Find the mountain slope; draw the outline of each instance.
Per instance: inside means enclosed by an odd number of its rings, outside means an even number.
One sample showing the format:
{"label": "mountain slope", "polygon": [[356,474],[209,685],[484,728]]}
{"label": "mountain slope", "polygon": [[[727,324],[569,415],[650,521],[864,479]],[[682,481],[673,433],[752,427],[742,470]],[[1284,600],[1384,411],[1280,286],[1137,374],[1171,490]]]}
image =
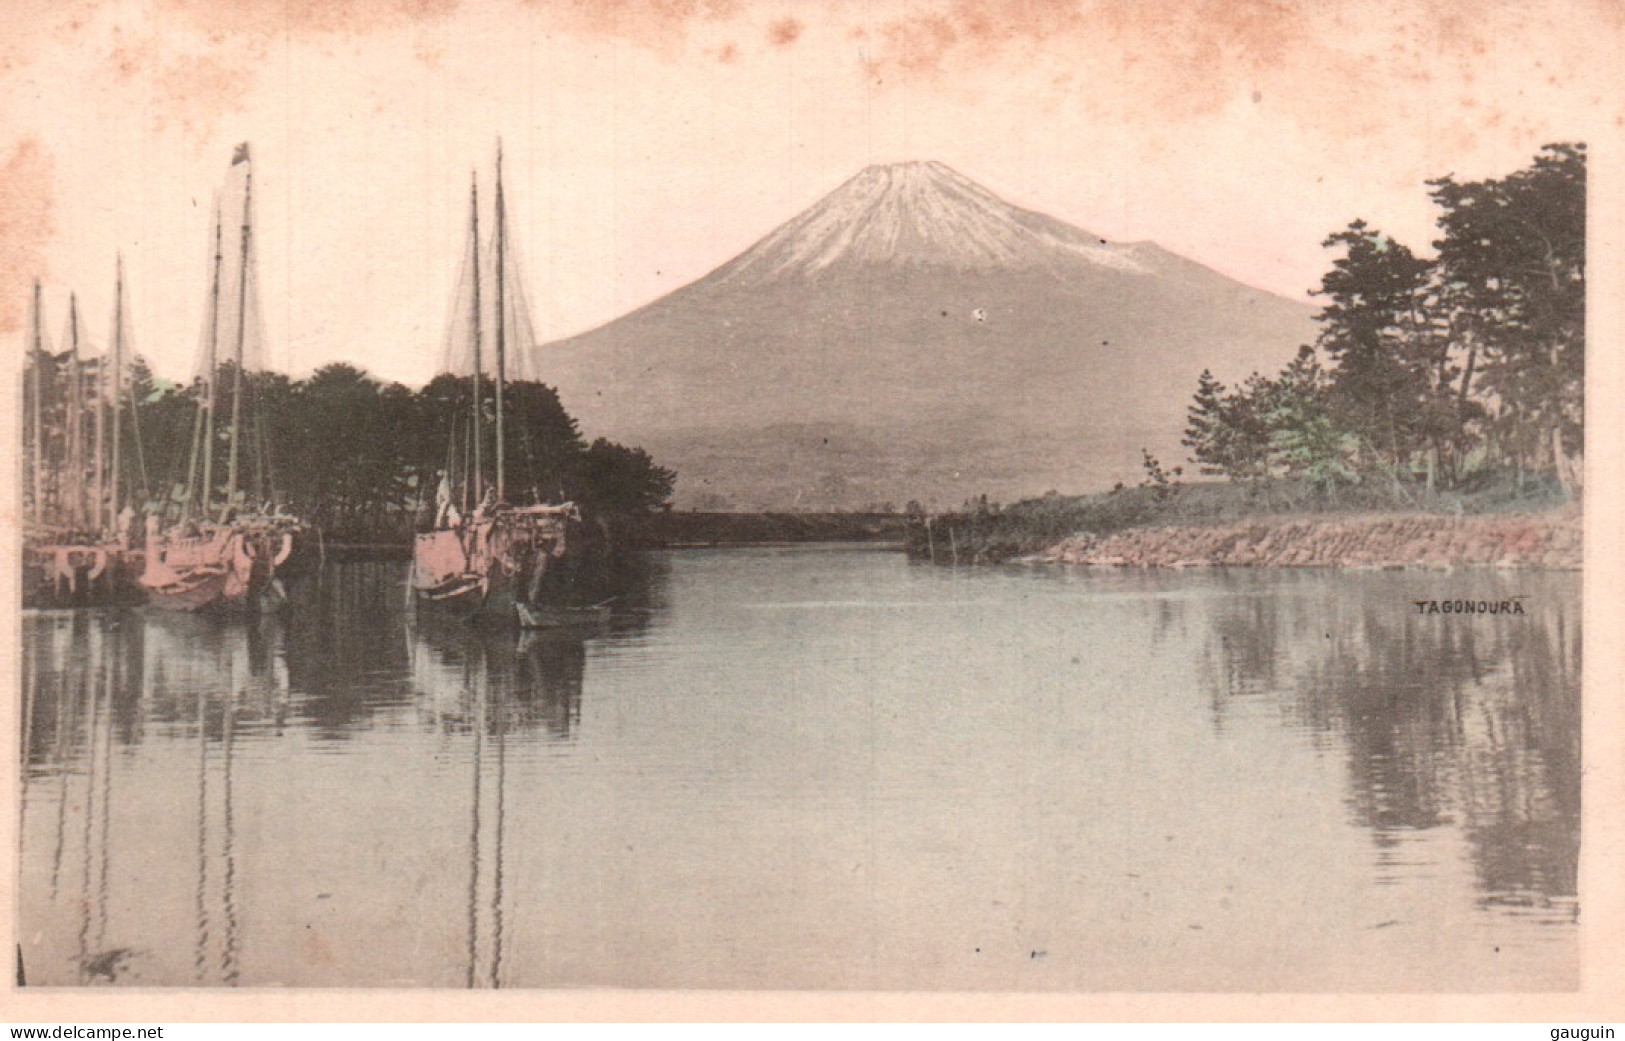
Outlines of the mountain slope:
{"label": "mountain slope", "polygon": [[1072,259],[1143,274],[1146,270],[1125,247],[1115,247],[1085,231],[1011,205],[936,161],[867,167],[807,211],[775,231],[716,273],[719,282],[757,284],[788,277],[813,278],[861,266],[941,267],[957,270],[1048,269]]}
{"label": "mountain slope", "polygon": [[1149,243],[1111,243],[1047,216],[1016,208],[936,162],[868,168],[718,270],[604,327],[540,348],[539,367],[588,431],[642,444],[679,471],[679,505],[836,508],[913,499],[948,506],[977,493],[1004,498],[1138,481],[1141,446],[1176,462],[1186,403],[1204,366],[1229,379],[1280,366],[1312,333],[1309,308],[1235,282]]}

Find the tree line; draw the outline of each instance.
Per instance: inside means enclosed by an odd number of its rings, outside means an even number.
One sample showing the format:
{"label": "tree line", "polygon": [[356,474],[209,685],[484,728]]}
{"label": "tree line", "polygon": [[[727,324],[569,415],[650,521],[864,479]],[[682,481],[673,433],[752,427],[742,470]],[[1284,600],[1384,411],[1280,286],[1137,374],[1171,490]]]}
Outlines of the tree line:
{"label": "tree line", "polygon": [[1585,146],[1576,143],[1542,147],[1530,165],[1504,177],[1469,182],[1448,175],[1425,183],[1439,212],[1432,258],[1424,257],[1363,220],[1355,220],[1323,242],[1338,254],[1315,295],[1323,299],[1317,338],[1273,377],[1255,373],[1231,388],[1205,370],[1198,380],[1183,441],[1203,474],[1225,477],[1267,492],[1275,482],[1295,481],[1333,499],[1348,486],[1377,482],[1407,502],[1414,489],[1460,489],[1505,474],[1521,488],[1532,479],[1554,483],[1571,496],[1580,492],[1584,402]]}
{"label": "tree line", "polygon": [[[240,501],[291,511],[338,541],[400,541],[427,524],[442,477],[461,485],[473,430],[482,437],[487,481],[494,465],[494,386],[489,378],[482,380],[483,423],[472,424],[473,378],[440,374],[419,390],[380,381],[348,363],[333,363],[300,380],[275,372],[243,372]],[[511,502],[575,501],[589,515],[608,519],[658,509],[667,502],[675,484],[675,472],[658,465],[645,451],[599,438],[588,443],[551,386],[532,381],[509,381],[504,388],[505,482]],[[204,379],[178,386],[155,376],[144,360],[136,359],[128,376],[122,425],[126,446],[119,468],[130,504],[141,510],[176,516],[204,498],[198,475],[199,412],[210,391]],[[40,385],[46,396],[46,467],[58,468],[64,458],[62,388],[79,386],[66,376],[67,358],[47,358]],[[215,462],[208,501],[225,503],[224,475],[234,370],[228,362],[217,372],[212,454]]]}

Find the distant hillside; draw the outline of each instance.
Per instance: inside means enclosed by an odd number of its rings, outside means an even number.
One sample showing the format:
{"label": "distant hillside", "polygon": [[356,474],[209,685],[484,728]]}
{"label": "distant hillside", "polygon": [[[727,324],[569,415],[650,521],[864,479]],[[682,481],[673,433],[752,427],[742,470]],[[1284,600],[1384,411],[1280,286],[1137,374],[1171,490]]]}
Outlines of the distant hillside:
{"label": "distant hillside", "polygon": [[870,167],[717,271],[597,330],[538,348],[537,366],[588,431],[644,446],[679,473],[679,507],[782,509],[852,508],[913,500],[947,507],[982,492],[1003,500],[1050,490],[1079,491],[1139,480],[1140,447],[1177,462],[1185,405],[1204,366],[1231,380],[1256,368],[1274,371],[1313,335],[1310,308],[1236,282],[1149,243],[1113,243],[1044,215],[1017,208],[937,162]]}

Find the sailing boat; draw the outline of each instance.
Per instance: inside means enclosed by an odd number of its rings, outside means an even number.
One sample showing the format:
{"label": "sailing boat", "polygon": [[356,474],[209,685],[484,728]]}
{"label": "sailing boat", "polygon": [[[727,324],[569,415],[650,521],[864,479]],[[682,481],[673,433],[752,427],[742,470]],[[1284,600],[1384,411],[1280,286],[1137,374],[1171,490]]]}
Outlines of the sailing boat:
{"label": "sailing boat", "polygon": [[140,595],[132,579],[139,568],[140,550],[133,545],[133,513],[125,503],[123,486],[124,300],[123,265],[119,258],[111,357],[90,358],[82,354],[77,297],[70,294],[66,355],[56,359],[45,343],[41,285],[34,282],[26,385],[24,456],[27,467],[24,604],[28,606],[91,606],[116,604]]}
{"label": "sailing boat", "polygon": [[[269,499],[248,500],[240,468],[246,436],[244,411],[248,314],[258,301],[252,290],[252,173],[247,143],[237,147],[230,167],[243,167],[244,183],[232,322],[230,381],[231,409],[226,428],[228,455],[224,500],[215,503],[214,449],[217,433],[222,313],[222,271],[225,259],[221,215],[216,213],[209,313],[205,331],[204,375],[205,392],[196,415],[179,521],[165,532],[162,517],[152,513],[146,520],[146,554],[140,582],[153,606],[183,611],[217,607],[275,608],[286,599],[277,571],[294,551],[296,538],[306,529],[300,520],[281,511],[273,490]],[[269,474],[263,423],[253,444],[259,455],[260,494],[268,492]]]}
{"label": "sailing boat", "polygon": [[[510,339],[518,328],[528,335],[529,323],[518,287],[513,282],[512,250],[508,234],[499,143],[498,148],[493,230],[488,254],[492,295],[489,306],[484,299],[486,267],[481,247],[477,174],[470,193],[469,259],[462,288],[454,302],[452,340],[466,331],[472,364],[470,412],[460,460],[454,433],[452,456],[439,484],[434,527],[415,537],[410,587],[416,604],[469,616],[527,626],[550,625],[574,612],[547,597],[550,575],[567,554],[570,525],[581,518],[573,502],[517,505],[507,495],[507,434],[504,402]],[[488,336],[494,352],[494,415],[488,422],[484,400],[484,350]],[[488,428],[494,428],[494,468],[488,475],[485,449]],[[466,310],[467,324],[458,320]]]}

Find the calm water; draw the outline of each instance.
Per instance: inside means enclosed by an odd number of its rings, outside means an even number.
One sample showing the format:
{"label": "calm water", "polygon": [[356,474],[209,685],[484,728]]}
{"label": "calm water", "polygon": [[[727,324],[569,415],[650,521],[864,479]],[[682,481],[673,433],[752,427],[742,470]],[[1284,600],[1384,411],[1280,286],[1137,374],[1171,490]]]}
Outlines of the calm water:
{"label": "calm water", "polygon": [[[614,622],[582,637],[535,639],[409,624],[400,565],[338,565],[298,590],[284,618],[249,622],[137,613],[25,616],[20,928],[29,984],[556,986],[1154,990],[1494,990],[1572,988],[1577,982],[1580,631],[1577,575],[940,570],[869,550],[761,549],[656,554],[622,577]],[[1525,596],[1523,616],[1418,616],[1412,599]]]}

